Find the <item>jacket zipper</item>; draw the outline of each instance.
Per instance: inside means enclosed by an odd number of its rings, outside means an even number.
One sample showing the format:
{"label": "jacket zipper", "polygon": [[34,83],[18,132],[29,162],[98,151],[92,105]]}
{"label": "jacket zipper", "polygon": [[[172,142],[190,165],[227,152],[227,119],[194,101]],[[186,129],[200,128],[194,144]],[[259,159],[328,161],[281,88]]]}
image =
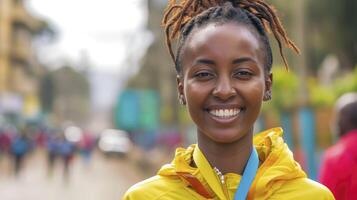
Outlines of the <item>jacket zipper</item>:
{"label": "jacket zipper", "polygon": [[225,184],[222,184],[223,189],[225,196],[227,200],[230,200],[229,196],[229,192],[228,191],[226,182],[223,183]]}
{"label": "jacket zipper", "polygon": [[214,170],[220,181],[219,181],[221,185],[223,191],[226,199],[229,200],[230,200],[229,196],[229,192],[228,192],[226,183],[224,175],[218,170],[219,169],[215,167]]}

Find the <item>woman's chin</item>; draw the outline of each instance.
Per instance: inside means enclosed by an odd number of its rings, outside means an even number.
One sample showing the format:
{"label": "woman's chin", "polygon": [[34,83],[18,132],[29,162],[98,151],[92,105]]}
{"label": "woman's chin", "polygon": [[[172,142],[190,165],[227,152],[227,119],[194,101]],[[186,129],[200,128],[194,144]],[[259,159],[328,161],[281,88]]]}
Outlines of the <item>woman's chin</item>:
{"label": "woman's chin", "polygon": [[222,143],[224,144],[233,143],[239,140],[245,136],[245,134],[241,134],[235,129],[236,130],[228,131],[217,131],[213,134],[210,134],[209,136],[211,140],[217,143]]}

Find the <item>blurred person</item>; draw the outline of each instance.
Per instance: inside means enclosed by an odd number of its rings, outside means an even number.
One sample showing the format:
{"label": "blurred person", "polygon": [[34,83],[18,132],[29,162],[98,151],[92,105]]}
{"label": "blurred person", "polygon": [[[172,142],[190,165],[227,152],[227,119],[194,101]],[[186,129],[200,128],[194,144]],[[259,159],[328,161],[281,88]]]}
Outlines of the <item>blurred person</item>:
{"label": "blurred person", "polygon": [[70,170],[70,166],[74,157],[75,150],[75,145],[71,142],[65,137],[64,133],[61,133],[58,142],[58,152],[61,159],[63,163],[63,176],[65,181],[67,181],[69,180]]}
{"label": "blurred person", "polygon": [[8,131],[7,132],[4,128],[0,128],[0,154],[6,155],[7,154],[10,152],[11,142],[11,137]]}
{"label": "blurred person", "polygon": [[48,176],[50,177],[52,176],[56,158],[59,156],[59,136],[55,134],[56,133],[51,131],[47,137],[46,141],[47,157],[47,168]]}
{"label": "blurred person", "polygon": [[30,152],[31,148],[31,144],[30,139],[27,134],[27,130],[25,129],[24,129],[18,133],[13,139],[11,143],[11,154],[13,158],[14,164],[14,169],[15,175],[18,175],[20,170],[22,169],[24,160],[28,152]]}
{"label": "blurred person", "polygon": [[96,145],[96,141],[94,136],[90,133],[88,131],[84,131],[86,132],[83,132],[81,139],[78,144],[79,149],[81,157],[82,157],[85,164],[87,165],[90,163],[92,152]]}
{"label": "blurred person", "polygon": [[0,174],[6,172],[4,171],[8,168],[5,167],[6,165],[7,164],[3,165],[3,163],[7,163],[7,162],[9,158],[10,149],[11,145],[11,138],[9,134],[8,133],[5,128],[1,127],[0,128]]}
{"label": "blurred person", "polygon": [[[271,30],[280,47],[280,52],[287,68],[286,59],[282,52],[282,42],[292,49],[299,50],[287,36],[274,9],[263,0],[182,0],[180,1],[169,1],[163,21],[165,27],[166,39],[170,54],[174,61],[177,73],[177,85],[179,100],[181,104],[186,106],[191,117],[197,128],[197,144],[192,145],[186,149],[181,148],[177,149],[174,160],[161,168],[156,176],[132,186],[124,196],[124,200],[153,199],[219,199],[223,200],[234,199],[309,199],[334,199],[332,193],[324,186],[307,178],[305,173],[294,159],[292,153],[284,142],[282,136],[283,132],[282,128],[273,128],[262,132],[253,137],[254,131],[254,124],[258,117],[263,101],[269,101],[272,97],[271,92],[273,77],[271,72],[272,64],[272,52],[267,33]],[[173,52],[172,45],[178,35],[176,57]]]}
{"label": "blurred person", "polygon": [[35,138],[36,146],[38,147],[45,148],[48,135],[48,130],[46,128],[42,127],[41,127],[37,129],[34,137]]}
{"label": "blurred person", "polygon": [[336,103],[335,112],[336,118],[335,120],[336,132],[340,138],[338,142],[333,146],[327,149],[323,157],[321,167],[319,178],[320,182],[328,187],[333,193],[337,200],[357,200],[357,125],[357,93],[348,93],[339,98]]}

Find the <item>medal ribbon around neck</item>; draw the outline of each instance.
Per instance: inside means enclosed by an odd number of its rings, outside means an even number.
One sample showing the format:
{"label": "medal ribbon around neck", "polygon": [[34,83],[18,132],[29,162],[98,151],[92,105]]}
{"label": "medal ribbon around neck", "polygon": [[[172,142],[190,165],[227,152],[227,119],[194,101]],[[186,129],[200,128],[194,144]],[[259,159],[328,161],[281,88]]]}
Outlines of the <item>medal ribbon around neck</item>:
{"label": "medal ribbon around neck", "polygon": [[246,166],[244,170],[242,178],[238,187],[236,191],[234,196],[234,200],[245,200],[249,191],[249,189],[256,175],[259,164],[259,160],[257,151],[256,150],[254,146],[253,148]]}

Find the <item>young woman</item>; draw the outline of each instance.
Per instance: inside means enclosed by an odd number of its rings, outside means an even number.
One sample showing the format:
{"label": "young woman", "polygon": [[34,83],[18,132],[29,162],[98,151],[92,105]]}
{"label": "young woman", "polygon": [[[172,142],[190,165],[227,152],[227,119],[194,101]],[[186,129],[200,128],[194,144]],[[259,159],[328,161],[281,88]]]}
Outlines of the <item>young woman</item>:
{"label": "young woman", "polygon": [[[253,129],[254,123],[258,117],[262,103],[271,99],[272,76],[271,72],[272,62],[272,53],[267,34],[269,28],[278,42],[283,60],[287,64],[282,52],[282,42],[297,51],[297,47],[290,41],[272,7],[260,0],[183,0],[176,3],[176,0],[170,0],[163,21],[165,27],[169,51],[175,63],[177,74],[177,85],[180,102],[186,106],[192,119],[197,127],[197,144],[192,145],[186,149],[178,148],[173,162],[160,168],[158,175],[132,186],[123,197],[128,200],[146,199],[168,200],[179,199],[218,199],[222,200],[237,199],[334,199],[330,191],[325,187],[307,178],[298,163],[294,161],[292,154],[283,140],[281,128],[274,128],[260,133],[253,137]],[[178,35],[177,51],[174,56],[171,44]]]}

